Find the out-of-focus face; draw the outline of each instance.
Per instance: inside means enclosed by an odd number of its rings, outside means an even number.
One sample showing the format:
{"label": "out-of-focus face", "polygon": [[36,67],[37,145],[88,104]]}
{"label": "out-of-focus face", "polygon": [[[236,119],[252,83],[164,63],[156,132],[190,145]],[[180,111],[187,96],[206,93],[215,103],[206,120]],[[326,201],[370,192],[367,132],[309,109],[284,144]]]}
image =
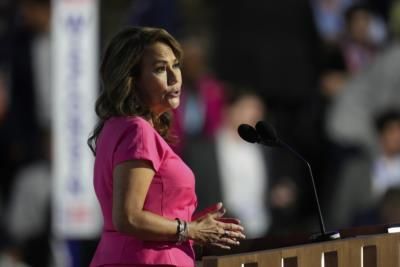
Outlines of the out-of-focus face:
{"label": "out-of-focus face", "polygon": [[171,109],[179,107],[182,82],[180,63],[170,46],[160,42],[157,42],[146,47],[142,58],[140,74],[137,80],[136,85],[145,103],[156,116],[160,115]]}
{"label": "out-of-focus face", "polygon": [[349,24],[349,29],[351,37],[356,42],[365,44],[366,43],[370,43],[370,39],[369,30],[371,19],[371,15],[368,11],[364,10],[357,10],[352,16],[352,18]]}
{"label": "out-of-focus face", "polygon": [[229,111],[229,118],[233,127],[236,128],[243,123],[251,125],[255,125],[259,121],[263,119],[264,114],[265,110],[264,111],[264,106],[261,99],[256,96],[252,95],[246,95],[233,104]]}
{"label": "out-of-focus face", "polygon": [[48,32],[50,25],[51,9],[50,5],[43,4],[37,3],[32,3],[28,1],[20,1],[20,7],[19,5],[21,15],[23,19],[27,26],[38,32]]}
{"label": "out-of-focus face", "polygon": [[204,52],[201,46],[193,41],[188,41],[185,43],[183,43],[183,48],[185,57],[184,58],[184,66],[183,73],[185,81],[185,84],[190,83],[195,83],[203,74],[205,70],[205,57]]}
{"label": "out-of-focus face", "polygon": [[400,121],[392,121],[387,124],[383,130],[380,138],[383,151],[385,154],[391,156],[400,154]]}

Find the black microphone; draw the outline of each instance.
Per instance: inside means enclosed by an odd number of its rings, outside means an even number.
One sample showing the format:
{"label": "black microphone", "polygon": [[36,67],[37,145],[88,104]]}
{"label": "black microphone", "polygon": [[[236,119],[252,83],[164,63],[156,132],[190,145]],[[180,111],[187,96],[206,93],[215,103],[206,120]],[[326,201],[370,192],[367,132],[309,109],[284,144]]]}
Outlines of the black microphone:
{"label": "black microphone", "polygon": [[[303,158],[300,154],[287,144],[281,140],[278,136],[276,131],[273,126],[263,121],[259,121],[256,125],[255,129],[249,125],[243,124],[239,126],[238,130],[239,134],[245,141],[249,142],[247,136],[247,139],[242,136],[240,132],[246,129],[247,134],[251,132],[253,136],[256,132],[256,137],[252,137],[252,144],[256,142],[265,145],[265,146],[282,147],[288,150],[307,165],[311,180],[314,194],[315,201],[317,208],[319,219],[320,231],[321,233],[313,235],[310,240],[317,241],[323,241],[332,240],[340,238],[340,232],[326,232],[317,192],[313,175],[311,166],[308,161]],[[243,129],[239,130],[241,128]]]}
{"label": "black microphone", "polygon": [[276,130],[269,124],[259,121],[256,125],[256,131],[262,141],[263,144],[269,146],[276,146],[278,147],[283,145],[282,141],[278,138]]}
{"label": "black microphone", "polygon": [[258,143],[261,141],[258,134],[254,128],[254,127],[251,126],[246,124],[241,124],[238,128],[238,133],[241,138],[246,141],[250,143]]}
{"label": "black microphone", "polygon": [[268,146],[278,146],[277,140],[274,140],[272,137],[271,140],[267,140],[267,138],[263,138],[261,139],[255,128],[247,124],[241,124],[238,128],[238,133],[241,138],[246,141],[250,143],[259,143]]}

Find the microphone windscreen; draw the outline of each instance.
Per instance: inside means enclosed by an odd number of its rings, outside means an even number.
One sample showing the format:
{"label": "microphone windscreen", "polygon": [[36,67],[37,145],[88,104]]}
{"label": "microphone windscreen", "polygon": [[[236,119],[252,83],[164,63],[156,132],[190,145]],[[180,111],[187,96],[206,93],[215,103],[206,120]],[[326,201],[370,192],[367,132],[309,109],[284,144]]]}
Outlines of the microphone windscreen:
{"label": "microphone windscreen", "polygon": [[258,134],[263,140],[266,144],[271,145],[278,145],[279,142],[278,137],[276,131],[273,127],[273,126],[268,123],[263,121],[259,121],[256,125],[256,130]]}
{"label": "microphone windscreen", "polygon": [[241,138],[246,141],[250,143],[252,143],[259,142],[259,138],[257,133],[255,129],[251,126],[247,124],[241,124],[238,128],[238,133]]}

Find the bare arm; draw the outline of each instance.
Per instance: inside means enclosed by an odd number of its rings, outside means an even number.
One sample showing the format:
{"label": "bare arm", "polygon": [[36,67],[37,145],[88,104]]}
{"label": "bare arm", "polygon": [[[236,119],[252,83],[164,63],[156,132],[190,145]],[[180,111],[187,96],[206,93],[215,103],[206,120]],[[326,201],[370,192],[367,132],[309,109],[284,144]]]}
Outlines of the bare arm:
{"label": "bare arm", "polygon": [[156,214],[143,210],[144,202],[150,185],[155,173],[149,162],[138,160],[125,162],[119,165],[114,169],[113,180],[113,223],[117,230],[121,232],[134,235],[139,238],[144,240],[165,241],[171,241],[176,240],[177,222],[174,220],[169,220]]}
{"label": "bare arm", "polygon": [[[124,233],[133,235],[143,240],[162,241],[177,241],[177,222],[163,217],[148,211],[143,210],[144,202],[150,185],[155,173],[149,162],[140,160],[126,161],[116,167],[113,174],[113,222],[117,230]],[[236,239],[240,239],[244,238],[242,226],[234,223],[228,223],[218,220],[224,213],[221,203],[217,208],[194,221],[188,224],[188,238],[204,244],[213,244],[225,248],[229,248],[229,245],[238,245]]]}

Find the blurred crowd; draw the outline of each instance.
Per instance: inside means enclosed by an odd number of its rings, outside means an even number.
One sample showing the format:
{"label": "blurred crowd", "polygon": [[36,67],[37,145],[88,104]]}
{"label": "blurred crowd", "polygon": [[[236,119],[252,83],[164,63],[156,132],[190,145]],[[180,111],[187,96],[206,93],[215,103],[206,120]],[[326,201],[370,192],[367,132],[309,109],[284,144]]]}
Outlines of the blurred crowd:
{"label": "blurred crowd", "polygon": [[[230,214],[241,219],[249,238],[319,232],[318,219],[309,176],[305,165],[286,151],[276,148],[267,148],[245,142],[237,135],[237,127],[243,123],[254,125],[257,121],[266,120],[275,126],[280,137],[304,156],[312,165],[327,227],[331,230],[363,225],[400,223],[400,0],[321,0],[249,1],[120,0],[116,1],[100,1],[101,47],[117,31],[127,25],[163,27],[180,40],[185,53],[183,71],[184,88],[180,107],[175,112],[173,130],[180,141],[173,147],[192,168],[196,176],[196,187],[200,209],[222,200]],[[63,266],[63,257],[58,254],[51,232],[51,141],[52,109],[51,66],[51,0],[0,0],[0,266],[28,266],[32,267]],[[80,259],[74,266],[87,266],[97,240],[77,240]]]}

